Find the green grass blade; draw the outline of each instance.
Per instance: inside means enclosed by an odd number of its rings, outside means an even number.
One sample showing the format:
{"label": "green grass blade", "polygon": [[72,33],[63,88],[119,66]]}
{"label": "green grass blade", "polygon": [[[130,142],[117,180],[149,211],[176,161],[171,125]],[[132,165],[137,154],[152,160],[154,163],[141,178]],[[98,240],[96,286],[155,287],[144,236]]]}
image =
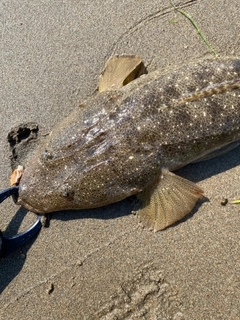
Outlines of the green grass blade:
{"label": "green grass blade", "polygon": [[190,21],[194,27],[197,31],[199,35],[210,50],[216,57],[217,55],[217,54],[213,48],[202,33],[201,31],[191,16],[186,12],[180,9],[176,6],[175,5],[172,1],[173,0],[169,0],[170,3],[173,7],[175,9],[180,13],[190,20]]}

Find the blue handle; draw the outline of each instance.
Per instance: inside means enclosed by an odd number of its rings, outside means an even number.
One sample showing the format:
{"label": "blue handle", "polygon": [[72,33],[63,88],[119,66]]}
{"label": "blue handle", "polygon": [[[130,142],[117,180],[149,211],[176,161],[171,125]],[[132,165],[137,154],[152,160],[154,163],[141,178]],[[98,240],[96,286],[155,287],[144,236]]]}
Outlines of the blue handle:
{"label": "blue handle", "polygon": [[[41,217],[39,214],[37,220],[30,228],[23,232],[19,234],[15,235],[11,237],[4,237],[1,231],[0,232],[0,258],[4,257],[11,253],[21,246],[34,236],[37,232],[39,232],[42,226],[41,221]],[[18,186],[14,186],[1,191],[0,192],[0,203],[10,196],[18,193]]]}
{"label": "blue handle", "polygon": [[8,188],[4,190],[0,191],[0,203],[4,201],[5,199],[14,194],[17,194],[18,192],[18,186],[14,186],[9,188]]}
{"label": "blue handle", "polygon": [[[0,238],[1,238],[0,242],[0,258],[4,257],[8,255],[17,249],[28,241],[38,232],[39,232],[42,226],[41,220],[41,216],[39,214],[36,222],[27,230],[19,234],[15,235],[11,237],[3,237],[1,233]],[[1,246],[1,242],[2,240],[2,244]]]}

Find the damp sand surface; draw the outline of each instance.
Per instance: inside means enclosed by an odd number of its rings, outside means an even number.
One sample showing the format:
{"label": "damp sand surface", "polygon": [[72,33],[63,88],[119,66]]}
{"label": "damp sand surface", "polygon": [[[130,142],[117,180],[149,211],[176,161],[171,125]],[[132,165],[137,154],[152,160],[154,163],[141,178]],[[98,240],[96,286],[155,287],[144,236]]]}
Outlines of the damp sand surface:
{"label": "damp sand surface", "polygon": [[[240,293],[239,206],[230,204],[222,207],[221,200],[225,198],[234,199],[240,196],[240,147],[229,153],[213,160],[188,166],[178,171],[180,175],[197,183],[203,189],[208,200],[199,203],[191,214],[182,222],[159,233],[148,232],[138,227],[136,216],[130,214],[134,203],[134,198],[102,208],[77,212],[61,212],[52,214],[50,221],[37,237],[5,259],[0,260],[0,314],[3,319],[156,319],[238,319],[240,315]],[[7,188],[11,172],[10,149],[7,136],[11,129],[27,123],[31,130],[21,135],[21,145],[17,150],[20,159],[26,163],[50,129],[68,114],[87,97],[94,94],[100,72],[110,55],[125,53],[141,56],[150,71],[170,67],[211,55],[190,22],[171,7],[168,1],[154,1],[150,3],[99,1],[89,3],[82,1],[70,3],[54,1],[50,3],[35,1],[19,3],[15,0],[10,3],[4,2],[0,4],[1,54],[2,78],[0,82],[1,103],[0,154],[1,159],[0,188]],[[240,3],[236,0],[229,2],[204,1],[187,4],[181,1],[182,8],[194,17],[198,26],[220,56],[239,55],[239,21]],[[25,229],[35,221],[35,215],[18,208],[9,199],[1,205],[1,229],[8,235]],[[37,125],[37,137],[28,138]]]}

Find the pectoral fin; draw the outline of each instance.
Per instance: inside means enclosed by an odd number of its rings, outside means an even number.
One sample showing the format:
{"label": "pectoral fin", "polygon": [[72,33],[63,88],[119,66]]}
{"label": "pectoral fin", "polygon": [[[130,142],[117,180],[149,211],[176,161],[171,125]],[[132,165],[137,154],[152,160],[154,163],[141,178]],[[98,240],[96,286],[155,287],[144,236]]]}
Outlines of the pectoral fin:
{"label": "pectoral fin", "polygon": [[164,169],[158,182],[150,188],[148,188],[139,194],[138,197],[142,203],[142,208],[138,212],[139,219],[143,226],[158,231],[166,228],[187,215],[194,207],[198,199],[202,197],[203,193],[202,189],[192,182],[176,175]]}
{"label": "pectoral fin", "polygon": [[138,56],[130,55],[124,55],[120,56],[114,56],[108,60],[100,78],[98,88],[100,92],[106,91],[113,88],[119,88],[127,84],[133,80],[139,77],[144,73],[146,73],[146,70],[142,61]]}

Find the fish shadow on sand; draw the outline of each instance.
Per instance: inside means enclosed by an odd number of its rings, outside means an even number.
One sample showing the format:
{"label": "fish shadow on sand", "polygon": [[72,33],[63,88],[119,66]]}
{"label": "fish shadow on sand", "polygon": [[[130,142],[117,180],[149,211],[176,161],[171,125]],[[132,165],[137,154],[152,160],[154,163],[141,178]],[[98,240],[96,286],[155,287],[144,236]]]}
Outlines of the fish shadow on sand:
{"label": "fish shadow on sand", "polygon": [[[4,258],[0,259],[0,295],[11,281],[16,277],[23,267],[27,256],[28,251],[34,243],[39,233],[37,233],[34,237],[29,240],[26,244]],[[8,236],[8,233],[12,235],[17,234],[21,224],[24,218],[28,212],[24,207],[20,207],[15,214],[9,224],[7,228],[4,232],[4,236]]]}
{"label": "fish shadow on sand", "polygon": [[240,145],[238,147],[224,154],[210,160],[202,161],[190,164],[174,172],[179,175],[196,183],[200,181],[204,180],[213,176],[224,172],[240,165]]}
{"label": "fish shadow on sand", "polygon": [[77,219],[85,219],[89,218],[94,219],[102,219],[104,220],[117,218],[129,215],[135,208],[136,204],[136,200],[135,196],[132,196],[128,198],[118,202],[101,207],[92,209],[76,210],[61,211],[57,212],[51,214],[51,219],[53,219],[65,221]]}

